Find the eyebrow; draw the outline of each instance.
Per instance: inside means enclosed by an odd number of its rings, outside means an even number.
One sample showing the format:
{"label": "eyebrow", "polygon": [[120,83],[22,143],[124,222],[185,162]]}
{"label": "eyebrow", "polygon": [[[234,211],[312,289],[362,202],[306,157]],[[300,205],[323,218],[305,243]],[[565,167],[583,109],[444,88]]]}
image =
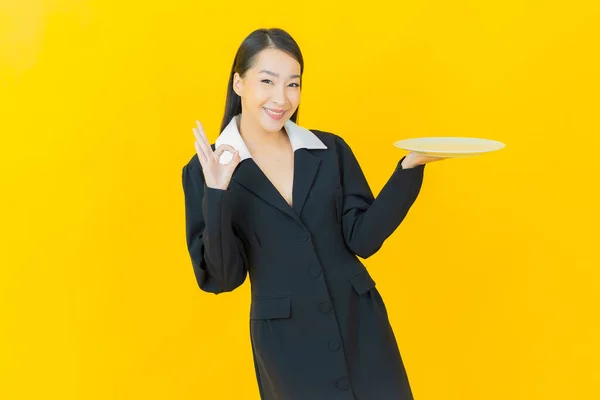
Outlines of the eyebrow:
{"label": "eyebrow", "polygon": [[[279,77],[279,74],[273,72],[268,70],[262,70],[258,73],[263,73],[263,72],[276,77]],[[290,78],[300,78],[300,75],[296,74],[292,75],[290,75]]]}

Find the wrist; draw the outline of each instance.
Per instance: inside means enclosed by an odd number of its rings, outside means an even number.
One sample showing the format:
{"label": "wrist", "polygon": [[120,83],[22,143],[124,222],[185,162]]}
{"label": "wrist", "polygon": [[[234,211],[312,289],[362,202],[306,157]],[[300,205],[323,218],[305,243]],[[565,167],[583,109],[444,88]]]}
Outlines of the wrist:
{"label": "wrist", "polygon": [[415,167],[417,164],[413,161],[412,161],[407,158],[405,158],[401,163],[402,170],[403,169],[409,169]]}

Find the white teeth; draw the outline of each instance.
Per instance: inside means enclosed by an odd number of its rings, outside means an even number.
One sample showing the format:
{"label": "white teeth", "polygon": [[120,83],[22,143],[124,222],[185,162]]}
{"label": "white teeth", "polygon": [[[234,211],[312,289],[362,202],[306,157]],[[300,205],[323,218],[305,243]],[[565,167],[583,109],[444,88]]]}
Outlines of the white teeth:
{"label": "white teeth", "polygon": [[265,108],[265,111],[269,114],[275,116],[280,116],[284,114],[286,112],[284,111],[280,113],[276,113],[270,110]]}

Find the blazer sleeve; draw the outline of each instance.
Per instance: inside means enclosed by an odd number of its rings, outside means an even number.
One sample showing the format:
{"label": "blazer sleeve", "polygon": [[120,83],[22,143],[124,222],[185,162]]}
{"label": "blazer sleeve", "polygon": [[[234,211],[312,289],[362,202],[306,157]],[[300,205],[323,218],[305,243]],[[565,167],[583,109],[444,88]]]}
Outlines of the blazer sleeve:
{"label": "blazer sleeve", "polygon": [[186,241],[193,268],[198,285],[204,291],[216,294],[231,291],[243,284],[247,275],[247,261],[242,241],[235,232],[231,216],[231,191],[211,188],[206,185],[201,168],[188,164],[182,169],[182,179],[185,201]]}
{"label": "blazer sleeve", "polygon": [[343,189],[342,228],[344,239],[347,246],[353,253],[363,258],[367,258],[376,253],[382,246],[384,242],[396,229],[404,219],[419,193],[423,182],[425,164],[407,169],[402,168],[401,163],[405,157],[400,160],[392,174],[375,199],[359,163],[350,147],[343,139],[339,136],[340,172]]}

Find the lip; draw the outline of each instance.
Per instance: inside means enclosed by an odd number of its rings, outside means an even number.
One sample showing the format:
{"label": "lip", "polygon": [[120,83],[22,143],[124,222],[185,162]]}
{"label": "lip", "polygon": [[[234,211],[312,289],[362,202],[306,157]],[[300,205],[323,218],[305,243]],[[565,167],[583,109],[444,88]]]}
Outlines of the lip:
{"label": "lip", "polygon": [[265,107],[264,108],[275,113],[283,113],[287,110],[283,109],[277,110],[278,109],[273,109]]}
{"label": "lip", "polygon": [[265,112],[265,113],[271,120],[278,121],[282,120],[287,115],[287,111],[284,110],[283,112],[277,113],[274,111],[270,109],[263,107],[263,109]]}

